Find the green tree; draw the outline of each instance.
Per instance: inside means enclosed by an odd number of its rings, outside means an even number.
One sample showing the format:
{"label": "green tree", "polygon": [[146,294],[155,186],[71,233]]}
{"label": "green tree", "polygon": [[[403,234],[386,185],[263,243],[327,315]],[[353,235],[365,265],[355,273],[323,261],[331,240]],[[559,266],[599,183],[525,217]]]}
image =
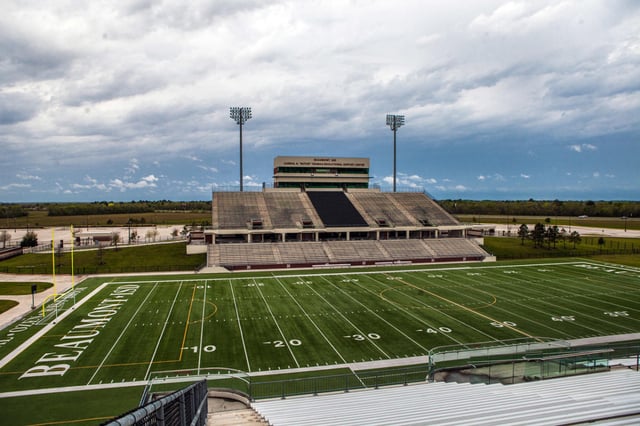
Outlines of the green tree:
{"label": "green tree", "polygon": [[526,239],[529,235],[529,230],[527,225],[525,224],[521,224],[518,231],[518,235],[521,239],[521,244],[524,245],[525,238]]}
{"label": "green tree", "polygon": [[572,244],[573,242],[573,247],[575,250],[577,243],[578,245],[581,241],[581,237],[580,234],[576,231],[573,231],[569,236],[569,240]]}
{"label": "green tree", "polygon": [[21,247],[34,247],[38,245],[38,241],[36,233],[32,231],[28,231],[24,236],[21,242]]}
{"label": "green tree", "polygon": [[545,227],[542,223],[538,222],[536,224],[532,233],[532,238],[534,242],[534,247],[542,247],[544,242],[545,234]]}
{"label": "green tree", "polygon": [[555,226],[549,226],[546,231],[546,236],[549,250],[551,248],[551,244],[553,244],[553,248],[556,248],[556,244],[558,236],[559,230],[558,232],[558,227],[554,225]]}

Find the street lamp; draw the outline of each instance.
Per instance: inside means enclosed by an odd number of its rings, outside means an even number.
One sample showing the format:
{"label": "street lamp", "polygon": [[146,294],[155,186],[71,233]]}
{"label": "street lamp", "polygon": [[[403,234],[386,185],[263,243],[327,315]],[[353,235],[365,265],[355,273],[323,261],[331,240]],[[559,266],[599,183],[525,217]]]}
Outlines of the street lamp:
{"label": "street lamp", "polygon": [[248,120],[252,118],[251,107],[230,107],[230,117],[239,125],[240,135],[240,192],[244,191],[243,190],[243,161],[242,138],[242,127]]}
{"label": "street lamp", "polygon": [[390,126],[391,131],[393,131],[394,139],[393,137],[394,142],[393,147],[393,192],[396,192],[396,132],[398,128],[405,124],[405,119],[404,115],[394,115],[388,114],[386,117],[386,124]]}

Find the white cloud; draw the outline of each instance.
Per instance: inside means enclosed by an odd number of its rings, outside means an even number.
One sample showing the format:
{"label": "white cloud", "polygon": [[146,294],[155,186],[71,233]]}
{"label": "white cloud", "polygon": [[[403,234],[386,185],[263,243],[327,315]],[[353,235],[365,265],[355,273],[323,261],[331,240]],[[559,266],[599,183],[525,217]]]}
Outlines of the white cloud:
{"label": "white cloud", "polygon": [[530,179],[531,176],[527,174],[521,173],[520,176],[521,178],[526,179]]}
{"label": "white cloud", "polygon": [[129,164],[127,168],[125,168],[125,176],[130,177],[134,175],[139,169],[140,168],[138,159],[134,158],[132,158],[129,162]]}
{"label": "white cloud", "polygon": [[42,178],[36,175],[32,175],[25,173],[19,173],[15,175],[17,176],[16,177],[23,180],[32,180],[41,181],[42,179]]}
{"label": "white cloud", "polygon": [[153,175],[149,175],[142,178],[136,182],[127,182],[120,179],[112,179],[109,184],[109,187],[123,192],[130,189],[154,188],[157,186],[155,182],[159,180]]}
{"label": "white cloud", "polygon": [[11,183],[6,185],[0,186],[0,189],[4,190],[23,189],[31,188],[32,186],[31,184]]}
{"label": "white cloud", "polygon": [[218,173],[218,169],[214,167],[209,167],[201,165],[198,165],[197,167],[208,172],[214,173]]}
{"label": "white cloud", "polygon": [[[236,180],[238,127],[228,116],[229,106],[252,105],[254,117],[243,127],[246,167],[254,167],[256,182],[271,181],[271,159],[276,155],[335,155],[372,156],[372,164],[388,161],[379,148],[390,140],[383,116],[390,112],[405,113],[408,121],[399,134],[404,157],[402,185],[431,186],[440,183],[452,189],[450,182],[421,176],[460,175],[469,173],[469,181],[507,182],[497,174],[485,174],[496,165],[482,162],[495,156],[496,141],[503,141],[499,153],[511,152],[512,169],[499,167],[505,176],[516,176],[528,161],[521,153],[541,159],[553,144],[583,154],[623,133],[630,136],[618,152],[628,152],[640,131],[640,92],[640,38],[637,31],[640,9],[636,2],[487,0],[467,1],[406,0],[401,6],[389,1],[223,1],[103,3],[45,3],[5,0],[0,18],[0,52],[4,60],[0,81],[0,138],[3,148],[0,169],[11,171],[0,178],[0,187],[8,185],[19,169],[18,179],[31,182],[43,192],[53,190],[51,175],[78,191],[120,189],[155,190],[160,182],[144,180],[149,164],[172,176],[161,181],[209,181],[213,172],[220,184]],[[460,147],[474,144],[487,148],[467,169],[435,170],[419,147]],[[82,181],[107,169],[123,171],[121,176],[101,177],[99,182]],[[631,181],[638,176],[630,165],[618,172],[621,180]],[[184,159],[211,166],[184,168]],[[166,185],[162,196],[170,198],[173,187]],[[558,184],[549,176],[551,191]],[[544,178],[533,169],[537,181]]]}
{"label": "white cloud", "polygon": [[593,151],[597,150],[597,146],[590,144],[583,144],[577,145],[579,144],[569,145],[569,149],[576,152],[580,153],[584,151]]}
{"label": "white cloud", "polygon": [[481,175],[477,176],[477,180],[482,181],[486,181],[490,180],[497,181],[501,182],[506,180],[503,175],[502,175],[498,173],[495,173],[491,175]]}

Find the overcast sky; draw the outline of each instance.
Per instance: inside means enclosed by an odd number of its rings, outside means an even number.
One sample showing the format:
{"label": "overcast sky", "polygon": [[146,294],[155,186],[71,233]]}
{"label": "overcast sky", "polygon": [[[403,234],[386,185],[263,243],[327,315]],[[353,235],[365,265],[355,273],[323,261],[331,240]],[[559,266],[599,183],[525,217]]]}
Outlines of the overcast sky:
{"label": "overcast sky", "polygon": [[635,0],[505,1],[500,0],[268,1],[247,0],[79,1],[0,0],[0,202],[51,201],[208,200],[212,190],[239,188],[239,128],[229,117],[230,106],[252,106],[253,117],[243,128],[245,190],[272,183],[273,158],[278,155],[370,157],[372,182],[390,190],[393,176],[393,134],[384,122],[387,113],[405,114],[407,124],[397,132],[397,188],[422,188],[436,198],[515,199],[640,200],[640,2]]}

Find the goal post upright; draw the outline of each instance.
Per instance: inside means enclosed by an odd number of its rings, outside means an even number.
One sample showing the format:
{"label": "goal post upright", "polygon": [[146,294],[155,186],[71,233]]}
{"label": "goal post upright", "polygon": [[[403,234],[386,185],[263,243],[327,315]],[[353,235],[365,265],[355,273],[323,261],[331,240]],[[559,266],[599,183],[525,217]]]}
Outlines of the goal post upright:
{"label": "goal post upright", "polygon": [[72,224],[71,224],[70,228],[71,236],[71,280],[73,296],[73,304],[75,307],[76,299],[75,291],[74,260],[74,249],[75,243],[74,232],[74,228]]}
{"label": "goal post upright", "polygon": [[54,295],[57,295],[56,274],[55,276],[55,231],[53,227],[52,230],[51,248],[52,252],[52,278],[54,289]]}

